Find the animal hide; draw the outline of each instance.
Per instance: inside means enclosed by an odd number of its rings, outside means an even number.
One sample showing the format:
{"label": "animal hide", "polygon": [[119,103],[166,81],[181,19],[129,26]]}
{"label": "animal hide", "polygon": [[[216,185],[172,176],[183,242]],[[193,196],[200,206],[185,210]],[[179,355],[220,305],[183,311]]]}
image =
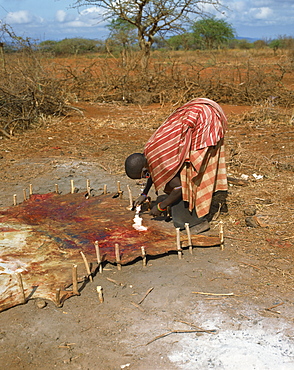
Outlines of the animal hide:
{"label": "animal hide", "polygon": [[[72,265],[78,265],[79,282],[85,281],[88,277],[82,257],[81,252],[86,256],[94,274],[98,267],[95,248],[95,241],[99,242],[100,254],[103,262],[116,263],[115,252],[115,244],[119,244],[121,265],[128,263],[143,255],[140,247],[144,246],[147,255],[154,255],[163,254],[176,249],[176,234],[174,228],[166,228],[163,222],[153,221],[146,211],[142,216],[144,225],[148,229],[144,231],[138,231],[133,226],[134,213],[128,209],[128,201],[112,194],[103,195],[87,198],[85,193],[78,193],[61,195],[56,193],[43,194],[34,194],[21,204],[5,209],[0,209],[0,311],[23,303],[32,298],[41,298],[51,300],[60,307],[66,299],[75,294],[70,287],[72,283]],[[198,234],[195,245],[206,246],[220,245],[220,240],[216,237],[202,237]]]}

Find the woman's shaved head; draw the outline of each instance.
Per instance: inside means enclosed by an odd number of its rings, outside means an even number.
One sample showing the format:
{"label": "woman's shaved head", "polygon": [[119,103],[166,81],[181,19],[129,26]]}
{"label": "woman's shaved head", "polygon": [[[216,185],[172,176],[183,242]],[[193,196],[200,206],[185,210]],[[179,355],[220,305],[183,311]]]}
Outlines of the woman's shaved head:
{"label": "woman's shaved head", "polygon": [[132,179],[141,179],[142,170],[147,163],[146,164],[146,159],[144,155],[140,153],[134,153],[127,157],[127,158],[125,162],[125,171],[128,177]]}

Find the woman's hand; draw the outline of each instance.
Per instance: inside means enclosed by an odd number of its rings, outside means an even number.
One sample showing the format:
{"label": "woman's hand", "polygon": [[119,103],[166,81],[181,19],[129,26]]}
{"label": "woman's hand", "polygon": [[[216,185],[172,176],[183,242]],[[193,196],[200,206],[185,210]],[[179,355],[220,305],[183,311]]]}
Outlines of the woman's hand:
{"label": "woman's hand", "polygon": [[149,213],[151,215],[155,217],[159,217],[165,210],[166,209],[161,209],[160,207],[160,203],[156,205],[152,207],[152,208]]}
{"label": "woman's hand", "polygon": [[134,202],[134,207],[136,207],[144,203],[147,197],[144,193],[143,195],[140,195]]}

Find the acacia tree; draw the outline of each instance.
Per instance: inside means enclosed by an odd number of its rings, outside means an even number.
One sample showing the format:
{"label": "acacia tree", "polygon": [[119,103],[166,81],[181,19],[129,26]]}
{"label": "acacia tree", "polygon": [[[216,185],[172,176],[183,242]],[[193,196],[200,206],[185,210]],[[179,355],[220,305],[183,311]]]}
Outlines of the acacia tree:
{"label": "acacia tree", "polygon": [[105,10],[103,17],[107,19],[119,18],[133,25],[137,30],[139,45],[143,53],[143,67],[147,67],[147,65],[150,54],[151,47],[154,42],[154,38],[158,33],[162,35],[168,33],[176,33],[184,30],[183,25],[188,24],[191,20],[198,16],[204,16],[208,14],[208,11],[214,8],[218,10],[222,7],[221,0],[131,0],[76,0],[72,6],[78,8],[84,6],[96,6]]}
{"label": "acacia tree", "polygon": [[204,19],[195,22],[192,26],[193,33],[196,38],[203,40],[207,49],[211,49],[216,46],[219,46],[226,43],[235,37],[235,32],[231,25],[227,22],[223,20],[218,20],[213,17]]}

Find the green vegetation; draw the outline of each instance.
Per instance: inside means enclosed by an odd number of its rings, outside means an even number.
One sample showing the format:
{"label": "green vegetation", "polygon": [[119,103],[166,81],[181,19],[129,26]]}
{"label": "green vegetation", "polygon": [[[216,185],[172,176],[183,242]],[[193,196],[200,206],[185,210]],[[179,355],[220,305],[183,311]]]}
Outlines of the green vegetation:
{"label": "green vegetation", "polygon": [[57,56],[58,55],[73,55],[98,52],[105,51],[104,43],[102,41],[80,38],[73,38],[69,39],[64,39],[60,41],[55,41],[49,40],[41,42],[38,46],[39,50],[46,52],[50,52]]}
{"label": "green vegetation", "polygon": [[206,49],[211,49],[222,46],[227,45],[230,40],[234,39],[235,35],[235,32],[230,24],[223,20],[219,20],[213,17],[214,18],[208,18],[197,21],[193,23],[192,28],[192,34],[199,43]]}

